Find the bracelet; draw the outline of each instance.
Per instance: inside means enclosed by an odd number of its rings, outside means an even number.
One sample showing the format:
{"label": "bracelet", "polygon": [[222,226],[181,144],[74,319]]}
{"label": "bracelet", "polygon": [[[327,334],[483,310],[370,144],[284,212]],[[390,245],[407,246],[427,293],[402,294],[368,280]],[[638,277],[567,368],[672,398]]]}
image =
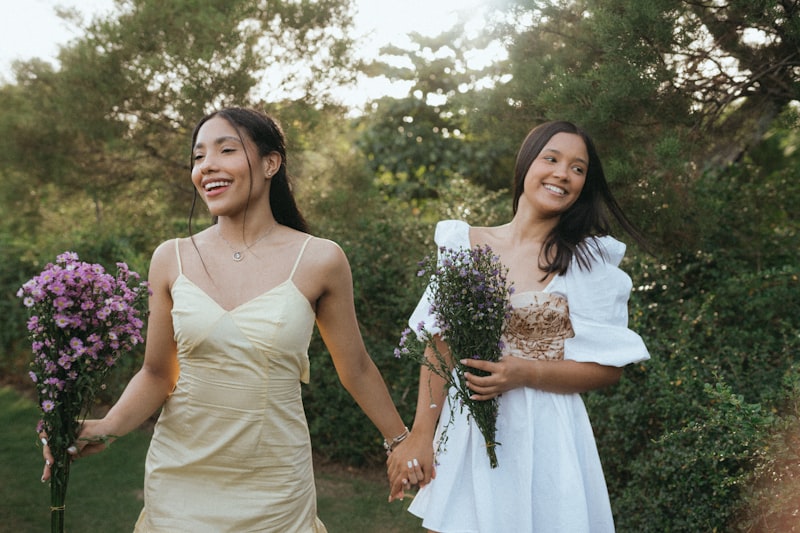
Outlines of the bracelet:
{"label": "bracelet", "polygon": [[391,439],[391,441],[384,439],[383,446],[388,456],[392,451],[396,445],[400,443],[407,438],[410,433],[409,429],[406,427],[404,427],[404,431],[399,435]]}

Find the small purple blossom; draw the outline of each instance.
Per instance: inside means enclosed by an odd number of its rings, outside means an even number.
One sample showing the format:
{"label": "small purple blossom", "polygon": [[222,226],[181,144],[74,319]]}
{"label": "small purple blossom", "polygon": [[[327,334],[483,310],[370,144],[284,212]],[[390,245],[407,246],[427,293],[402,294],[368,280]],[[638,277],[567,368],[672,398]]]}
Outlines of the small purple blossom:
{"label": "small purple blossom", "polygon": [[65,252],[24,284],[16,293],[29,313],[27,328],[33,354],[29,376],[36,386],[42,417],[37,426],[37,432],[46,431],[51,449],[63,450],[75,440],[80,420],[88,411],[109,370],[126,354],[143,341],[142,335],[149,285],[123,263],[118,263],[116,276],[106,272],[101,265],[81,262],[75,252]]}
{"label": "small purple blossom", "polygon": [[[432,324],[419,323],[413,332],[406,327],[394,352],[396,357],[410,355],[446,381],[459,404],[466,406],[485,437],[491,466],[497,466],[494,437],[496,430],[497,400],[476,401],[471,399],[472,393],[467,387],[463,375],[467,368],[458,362],[466,358],[496,362],[500,359],[504,347],[500,339],[508,319],[511,315],[510,295],[514,290],[506,279],[508,270],[488,247],[454,249],[439,247],[436,256],[428,256],[419,263],[418,276],[428,276],[429,311],[432,318]],[[438,337],[448,344],[449,354],[439,353],[432,331],[438,331]],[[433,348],[433,356],[425,355],[428,347]],[[469,372],[481,375],[481,371],[470,368]],[[440,441],[440,449],[446,439],[443,435]]]}
{"label": "small purple blossom", "polygon": [[55,281],[46,288],[53,294],[59,296],[65,294],[66,288],[63,282],[59,280],[60,281]]}

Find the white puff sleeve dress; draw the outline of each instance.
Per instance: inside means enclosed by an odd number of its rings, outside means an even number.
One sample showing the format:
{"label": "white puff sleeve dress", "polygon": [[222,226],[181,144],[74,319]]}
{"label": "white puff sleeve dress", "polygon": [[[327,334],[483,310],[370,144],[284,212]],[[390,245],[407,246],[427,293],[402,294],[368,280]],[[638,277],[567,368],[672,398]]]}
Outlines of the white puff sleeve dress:
{"label": "white puff sleeve dress", "polygon": [[[418,492],[408,510],[423,519],[423,527],[442,533],[555,533],[598,533],[615,531],[606,485],[590,422],[580,394],[558,394],[525,387],[505,392],[499,400],[496,447],[499,466],[491,469],[480,429],[458,406],[453,423],[447,429],[446,447],[437,454],[437,477]],[[581,269],[574,259],[565,275],[556,276],[543,291],[514,294],[511,300],[514,310],[503,339],[506,355],[548,359],[567,359],[619,367],[650,359],[642,339],[628,328],[627,304],[632,286],[629,276],[618,268],[626,245],[608,236],[588,241],[593,257],[591,270]],[[468,224],[452,220],[438,223],[435,236],[437,246],[470,248]],[[433,332],[427,290],[408,322],[413,331],[422,323]],[[434,445],[435,450],[450,407],[444,406]]]}

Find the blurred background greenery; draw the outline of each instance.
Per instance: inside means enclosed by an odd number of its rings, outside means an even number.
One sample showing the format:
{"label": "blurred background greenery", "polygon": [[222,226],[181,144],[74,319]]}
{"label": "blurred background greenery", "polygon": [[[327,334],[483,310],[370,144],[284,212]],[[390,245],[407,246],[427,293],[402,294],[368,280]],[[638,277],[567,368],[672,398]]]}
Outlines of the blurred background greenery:
{"label": "blurred background greenery", "polygon": [[[623,266],[634,278],[630,325],[644,336],[653,359],[628,370],[619,386],[586,395],[620,531],[799,531],[800,495],[800,303],[798,221],[800,187],[800,2],[789,0],[694,2],[675,0],[488,0],[481,33],[468,33],[460,22],[438,36],[411,35],[411,45],[385,47],[379,60],[363,61],[351,36],[354,5],[350,0],[288,2],[245,0],[115,0],[115,10],[86,22],[71,18],[80,36],[61,48],[57,66],[37,58],[14,63],[13,80],[0,86],[0,271],[0,375],[6,385],[28,391],[25,312],[15,295],[19,286],[65,249],[107,266],[121,260],[146,273],[151,252],[163,239],[186,235],[190,202],[189,137],[196,120],[223,104],[256,106],[276,116],[286,130],[297,196],[315,234],[341,243],[352,264],[361,332],[407,422],[412,420],[416,391],[414,365],[391,354],[423,286],[414,278],[416,261],[432,248],[433,225],[441,218],[460,218],[479,225],[510,219],[510,183],[515,152],[528,130],[546,119],[569,119],[593,134],[618,201],[651,240],[653,255],[631,246]],[[342,389],[323,346],[316,336],[311,346],[312,382],[304,391],[314,447],[321,458],[346,468],[380,467],[382,439]],[[377,97],[356,110],[336,99],[360,75],[408,82],[405,97]],[[112,377],[102,401],[111,403],[140,363],[141,354],[133,354]],[[495,61],[475,69],[468,57],[492,45],[507,50]],[[142,457],[117,469],[141,469]],[[0,454],[18,445],[5,436]]]}

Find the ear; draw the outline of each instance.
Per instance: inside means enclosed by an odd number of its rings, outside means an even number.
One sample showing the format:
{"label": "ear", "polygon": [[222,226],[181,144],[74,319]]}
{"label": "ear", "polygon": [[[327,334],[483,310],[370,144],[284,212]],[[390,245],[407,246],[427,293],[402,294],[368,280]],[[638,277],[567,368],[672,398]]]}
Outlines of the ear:
{"label": "ear", "polygon": [[272,152],[262,157],[262,166],[264,174],[265,179],[271,179],[278,171],[282,162],[282,158],[278,152]]}

